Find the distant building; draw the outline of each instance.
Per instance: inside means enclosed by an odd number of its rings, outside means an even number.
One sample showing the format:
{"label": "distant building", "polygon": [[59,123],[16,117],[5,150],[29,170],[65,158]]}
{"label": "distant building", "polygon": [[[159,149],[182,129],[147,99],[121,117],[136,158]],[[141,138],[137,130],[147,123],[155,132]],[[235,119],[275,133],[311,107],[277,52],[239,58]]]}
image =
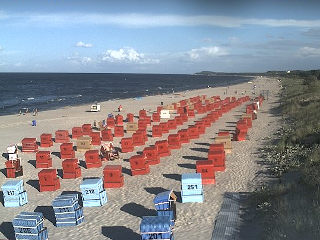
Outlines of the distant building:
{"label": "distant building", "polygon": [[289,75],[290,71],[290,70],[288,70],[287,72]]}

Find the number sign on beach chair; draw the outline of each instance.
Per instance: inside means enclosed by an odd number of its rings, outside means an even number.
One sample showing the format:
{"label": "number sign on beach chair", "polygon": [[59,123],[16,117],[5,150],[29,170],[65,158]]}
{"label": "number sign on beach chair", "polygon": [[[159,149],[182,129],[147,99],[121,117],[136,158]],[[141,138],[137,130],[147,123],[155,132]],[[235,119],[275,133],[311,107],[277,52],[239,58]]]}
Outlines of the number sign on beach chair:
{"label": "number sign on beach chair", "polygon": [[17,207],[22,206],[28,203],[27,193],[24,189],[23,184],[23,180],[10,180],[3,184],[1,188],[2,188],[4,203],[4,207]]}
{"label": "number sign on beach chair", "polygon": [[201,174],[199,173],[185,173],[187,174],[182,174],[181,181],[181,191],[182,201],[183,203],[190,202],[203,202],[203,196],[202,181]]}
{"label": "number sign on beach chair", "polygon": [[48,233],[47,228],[43,226],[44,220],[43,213],[39,212],[22,212],[14,218],[12,223],[14,230],[16,239],[28,239],[43,240],[47,240],[48,238]]}
{"label": "number sign on beach chair", "polygon": [[74,226],[78,225],[84,221],[83,210],[83,209],[79,204],[78,194],[64,194],[57,197],[53,200],[52,205],[55,214],[56,222],[56,227],[63,227]]}
{"label": "number sign on beach chair", "polygon": [[92,178],[90,179],[83,179],[83,181],[80,186],[81,192],[82,192],[83,206],[86,207],[91,207],[100,206],[104,205],[107,201],[107,197],[106,192],[103,187],[103,182],[101,178]]}
{"label": "number sign on beach chair", "polygon": [[170,224],[170,217],[168,216],[144,216],[142,219],[140,226],[140,230],[141,238],[142,240],[157,239],[164,239],[168,240],[173,239],[172,227]]}

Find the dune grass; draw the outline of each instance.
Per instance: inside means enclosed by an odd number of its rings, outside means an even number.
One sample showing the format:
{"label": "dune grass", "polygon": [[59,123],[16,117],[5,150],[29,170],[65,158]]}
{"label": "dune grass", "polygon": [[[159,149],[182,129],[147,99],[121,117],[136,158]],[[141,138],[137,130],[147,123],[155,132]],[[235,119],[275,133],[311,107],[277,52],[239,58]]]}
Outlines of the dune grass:
{"label": "dune grass", "polygon": [[256,207],[259,218],[263,227],[263,235],[260,239],[320,239],[320,125],[320,73],[316,71],[311,71],[307,72],[300,72],[289,76],[281,77],[283,88],[281,99],[280,111],[283,117],[283,128],[279,134],[279,138],[275,147],[274,145],[266,147],[266,151],[265,158],[270,165],[272,171],[279,179],[279,181],[256,191],[250,199],[252,204]]}

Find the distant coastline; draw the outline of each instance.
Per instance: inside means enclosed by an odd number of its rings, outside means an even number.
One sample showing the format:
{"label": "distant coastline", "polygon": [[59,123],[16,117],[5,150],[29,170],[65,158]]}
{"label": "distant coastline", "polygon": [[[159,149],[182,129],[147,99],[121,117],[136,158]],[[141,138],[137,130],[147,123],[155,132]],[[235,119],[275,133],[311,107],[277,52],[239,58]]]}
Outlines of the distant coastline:
{"label": "distant coastline", "polygon": [[204,71],[200,71],[202,72],[197,72],[193,74],[195,75],[212,76],[257,76],[264,75],[267,73],[234,73],[220,72]]}
{"label": "distant coastline", "polygon": [[300,70],[285,70],[287,71],[281,70],[276,70],[264,72],[259,72],[253,73],[249,72],[243,73],[233,73],[223,72],[203,71],[194,73],[194,75],[213,76],[279,76],[298,75],[307,76],[309,73],[316,74],[320,71],[320,69],[316,70],[312,70],[308,71]]}

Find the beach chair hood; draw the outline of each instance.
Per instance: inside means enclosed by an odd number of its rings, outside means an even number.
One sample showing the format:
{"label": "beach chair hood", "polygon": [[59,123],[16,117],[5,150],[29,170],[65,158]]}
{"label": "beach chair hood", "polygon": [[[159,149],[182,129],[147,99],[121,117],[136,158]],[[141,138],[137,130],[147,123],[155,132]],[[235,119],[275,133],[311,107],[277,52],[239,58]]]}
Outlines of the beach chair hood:
{"label": "beach chair hood", "polygon": [[177,198],[173,191],[174,190],[170,190],[168,191],[167,191],[157,194],[153,201],[155,205],[156,210],[165,210],[170,209],[170,202],[175,202]]}

